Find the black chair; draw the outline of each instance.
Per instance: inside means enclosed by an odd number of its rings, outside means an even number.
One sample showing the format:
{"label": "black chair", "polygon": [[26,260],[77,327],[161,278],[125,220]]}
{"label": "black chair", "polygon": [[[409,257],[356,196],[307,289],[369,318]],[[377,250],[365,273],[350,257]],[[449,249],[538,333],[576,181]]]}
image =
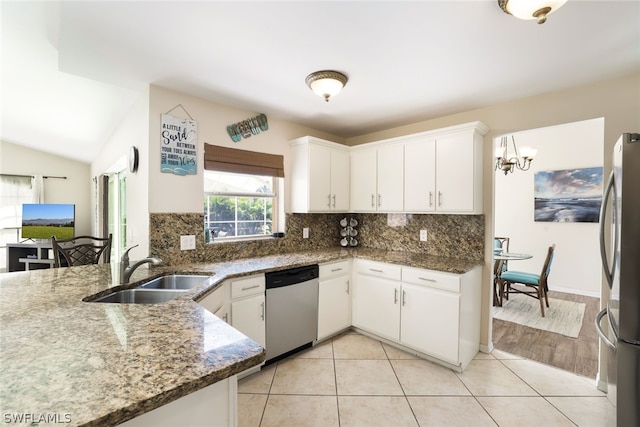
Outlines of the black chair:
{"label": "black chair", "polygon": [[90,236],[78,236],[71,239],[59,240],[52,236],[52,247],[54,255],[54,268],[93,264],[97,264],[101,261],[104,263],[109,263],[110,259],[112,239],[111,233],[107,238],[102,238]]}
{"label": "black chair", "polygon": [[[502,273],[498,279],[500,290],[500,304],[502,306],[503,298],[510,293],[521,293],[540,300],[540,305],[542,317],[544,317],[544,310],[543,297],[547,308],[549,307],[548,296],[548,284],[547,282],[554,254],[555,244],[552,244],[549,248],[541,273],[539,274],[509,270]],[[514,288],[514,285],[522,285],[525,287],[519,286]],[[533,290],[526,290],[530,288]]]}

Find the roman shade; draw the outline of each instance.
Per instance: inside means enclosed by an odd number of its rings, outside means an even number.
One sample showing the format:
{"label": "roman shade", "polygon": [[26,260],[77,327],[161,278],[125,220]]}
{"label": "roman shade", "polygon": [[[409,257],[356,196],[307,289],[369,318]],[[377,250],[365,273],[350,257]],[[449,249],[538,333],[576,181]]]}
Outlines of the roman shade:
{"label": "roman shade", "polygon": [[283,156],[219,146],[209,144],[205,144],[205,169],[218,171],[268,176],[279,177],[284,177]]}

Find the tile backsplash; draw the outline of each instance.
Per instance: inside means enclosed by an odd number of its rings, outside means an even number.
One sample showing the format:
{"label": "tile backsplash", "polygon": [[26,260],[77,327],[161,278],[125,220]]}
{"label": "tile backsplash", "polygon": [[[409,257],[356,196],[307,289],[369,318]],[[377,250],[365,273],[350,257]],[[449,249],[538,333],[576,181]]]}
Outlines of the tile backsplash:
{"label": "tile backsplash", "polygon": [[[356,238],[360,247],[419,253],[430,255],[471,259],[483,259],[484,243],[484,216],[478,215],[375,214],[286,214],[286,237],[247,241],[205,243],[203,225],[205,215],[193,213],[152,213],[150,217],[150,254],[162,258],[167,265],[201,262],[217,262],[249,257],[333,247],[340,247],[340,219],[345,218],[355,218],[358,222]],[[196,235],[196,250],[180,251],[180,235]],[[420,241],[420,230],[427,230],[428,238],[426,242]],[[303,238],[303,230],[309,227],[309,238]]]}

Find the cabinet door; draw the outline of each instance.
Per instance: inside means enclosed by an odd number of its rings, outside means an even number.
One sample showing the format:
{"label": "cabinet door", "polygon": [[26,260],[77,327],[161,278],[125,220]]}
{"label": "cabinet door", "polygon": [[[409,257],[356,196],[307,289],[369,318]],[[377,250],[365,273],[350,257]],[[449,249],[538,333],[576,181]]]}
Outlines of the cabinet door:
{"label": "cabinet door", "polygon": [[443,291],[424,286],[402,283],[402,291],[401,328],[400,339],[402,343],[417,350],[454,364],[459,364],[458,344],[459,340],[459,307],[460,297],[458,293]]}
{"label": "cabinet door", "polygon": [[403,210],[404,190],[404,148],[402,144],[393,144],[378,148],[377,163],[377,210],[380,212],[398,212]]}
{"label": "cabinet door", "polygon": [[219,318],[228,323],[229,323],[229,315],[227,305],[222,305],[217,311],[212,314],[216,315]]}
{"label": "cabinet door", "polygon": [[309,211],[329,211],[331,207],[331,189],[330,185],[331,163],[331,149],[319,145],[309,144]]}
{"label": "cabinet door", "polygon": [[353,312],[353,325],[385,338],[398,341],[400,328],[400,306],[399,302],[400,292],[400,283],[392,280],[356,273],[354,277]]}
{"label": "cabinet door", "polygon": [[330,186],[332,195],[331,198],[331,210],[347,212],[349,210],[350,196],[350,157],[348,151],[332,150],[331,155],[331,182]]}
{"label": "cabinet door", "polygon": [[350,166],[351,175],[350,180],[351,184],[350,189],[351,210],[362,212],[376,212],[376,207],[377,189],[376,185],[377,169],[376,163],[377,155],[377,150],[373,149],[359,150],[351,152],[350,161]]}
{"label": "cabinet door", "polygon": [[474,176],[475,167],[474,138],[472,132],[445,136],[437,139],[436,154],[436,175],[437,197],[436,210],[446,212],[474,212]]}
{"label": "cabinet door", "polygon": [[405,146],[404,159],[405,163],[404,176],[404,210],[408,212],[432,212],[435,210],[436,194],[435,172],[436,162],[436,143],[435,139],[426,139],[407,143]]}
{"label": "cabinet door", "polygon": [[319,281],[318,321],[318,339],[322,339],[347,328],[351,325],[351,305],[349,276],[345,275]]}
{"label": "cabinet door", "polygon": [[264,347],[266,346],[265,315],[265,295],[257,295],[255,296],[246,298],[232,302],[231,306],[232,322],[232,326]]}

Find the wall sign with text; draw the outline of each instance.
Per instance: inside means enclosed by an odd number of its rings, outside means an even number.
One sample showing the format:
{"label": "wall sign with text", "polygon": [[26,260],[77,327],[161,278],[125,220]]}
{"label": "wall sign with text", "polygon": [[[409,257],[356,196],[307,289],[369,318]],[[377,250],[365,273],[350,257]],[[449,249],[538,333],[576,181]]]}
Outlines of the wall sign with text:
{"label": "wall sign with text", "polygon": [[161,123],[161,172],[166,173],[173,173],[179,175],[193,175],[197,174],[197,122],[192,120],[179,118],[166,114],[162,114]]}

